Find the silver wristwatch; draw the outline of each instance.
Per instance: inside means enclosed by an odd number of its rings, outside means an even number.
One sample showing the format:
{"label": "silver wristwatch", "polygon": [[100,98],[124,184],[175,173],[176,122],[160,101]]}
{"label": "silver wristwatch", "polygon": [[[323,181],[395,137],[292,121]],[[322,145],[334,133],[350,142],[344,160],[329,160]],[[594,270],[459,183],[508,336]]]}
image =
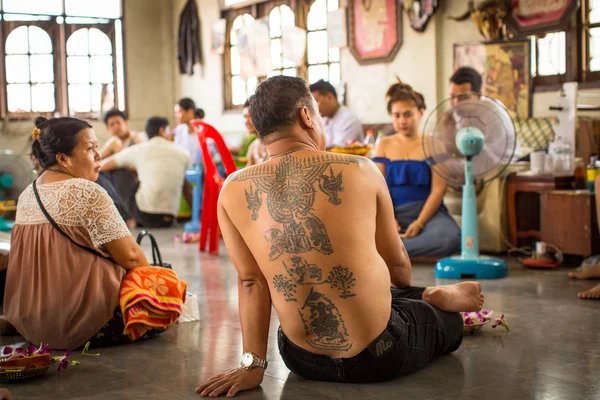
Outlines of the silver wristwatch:
{"label": "silver wristwatch", "polygon": [[267,361],[260,358],[251,352],[247,352],[242,355],[242,358],[240,364],[241,368],[248,370],[250,370],[256,367],[266,369],[268,364]]}

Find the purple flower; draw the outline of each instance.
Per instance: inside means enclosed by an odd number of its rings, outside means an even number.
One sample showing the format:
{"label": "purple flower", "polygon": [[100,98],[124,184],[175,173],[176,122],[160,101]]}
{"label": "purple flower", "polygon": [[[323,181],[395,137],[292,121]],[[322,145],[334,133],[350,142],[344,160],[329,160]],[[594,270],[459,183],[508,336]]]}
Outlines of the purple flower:
{"label": "purple flower", "polygon": [[13,353],[13,351],[12,347],[8,346],[6,346],[3,351],[3,355],[8,355]]}
{"label": "purple flower", "polygon": [[465,325],[472,325],[473,323],[473,321],[469,318],[467,317],[464,322]]}
{"label": "purple flower", "polygon": [[49,354],[51,353],[51,349],[48,344],[44,345],[40,345],[40,347],[37,351],[37,353],[42,355],[45,354]]}
{"label": "purple flower", "polygon": [[69,364],[68,360],[66,358],[61,361],[60,362],[58,367],[58,371],[59,371],[63,370],[67,368]]}

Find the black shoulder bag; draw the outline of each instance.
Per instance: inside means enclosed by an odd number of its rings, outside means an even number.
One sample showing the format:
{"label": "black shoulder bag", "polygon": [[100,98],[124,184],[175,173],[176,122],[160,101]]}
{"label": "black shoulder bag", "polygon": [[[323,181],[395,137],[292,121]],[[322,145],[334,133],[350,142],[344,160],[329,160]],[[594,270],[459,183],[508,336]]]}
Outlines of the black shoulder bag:
{"label": "black shoulder bag", "polygon": [[162,261],[161,255],[157,244],[155,239],[153,235],[145,230],[142,230],[137,237],[136,241],[140,246],[142,239],[146,236],[148,236],[151,242],[152,252],[152,256],[153,260],[151,266],[161,267],[169,269],[172,269],[171,264]]}

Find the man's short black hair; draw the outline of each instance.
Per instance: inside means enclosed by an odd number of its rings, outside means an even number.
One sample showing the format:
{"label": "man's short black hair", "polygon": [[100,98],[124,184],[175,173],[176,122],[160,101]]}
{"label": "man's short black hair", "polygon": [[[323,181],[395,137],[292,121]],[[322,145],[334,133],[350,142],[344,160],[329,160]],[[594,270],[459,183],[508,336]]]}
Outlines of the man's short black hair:
{"label": "man's short black hair", "polygon": [[482,85],[482,77],[474,68],[470,67],[461,67],[456,70],[450,79],[451,82],[455,84],[460,85],[468,83],[471,85],[471,91],[478,93],[481,91]]}
{"label": "man's short black hair", "polygon": [[248,98],[245,102],[243,106],[243,108],[248,108],[250,105],[250,98]]}
{"label": "man's short black hair", "polygon": [[304,106],[314,113],[313,98],[304,80],[300,78],[285,76],[274,76],[261,83],[257,88],[255,93],[249,100],[250,104],[249,112],[253,123],[261,139],[263,139],[274,132],[281,131],[292,126],[296,123],[298,116],[298,110]]}
{"label": "man's short black hair", "polygon": [[127,121],[128,119],[127,114],[124,112],[116,108],[111,109],[105,113],[104,117],[104,121],[105,125],[107,125],[110,118],[117,116],[123,118],[123,120]]}
{"label": "man's short black hair", "polygon": [[170,124],[166,118],[160,117],[155,116],[148,119],[146,125],[145,129],[149,140],[154,137],[158,136],[161,128],[165,128]]}
{"label": "man's short black hair", "polygon": [[330,93],[337,99],[337,94],[335,89],[332,84],[322,79],[310,85],[310,93],[317,92],[322,95],[326,95]]}

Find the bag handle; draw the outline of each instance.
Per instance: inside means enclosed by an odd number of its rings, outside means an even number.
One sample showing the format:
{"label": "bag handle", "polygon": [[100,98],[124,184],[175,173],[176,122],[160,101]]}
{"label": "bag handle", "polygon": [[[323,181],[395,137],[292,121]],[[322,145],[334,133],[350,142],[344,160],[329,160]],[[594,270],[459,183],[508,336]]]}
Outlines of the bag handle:
{"label": "bag handle", "polygon": [[136,241],[140,246],[142,239],[146,236],[148,236],[151,242],[152,251],[153,265],[158,265],[163,266],[163,264],[158,245],[153,235],[146,230],[142,230],[137,237]]}
{"label": "bag handle", "polygon": [[70,241],[77,246],[86,251],[97,256],[107,260],[115,264],[117,264],[113,258],[108,257],[93,249],[86,246],[80,244],[75,241],[59,227],[59,226],[51,217],[43,205],[38,193],[36,185],[36,180],[34,180],[32,186],[35,197],[40,208],[42,212],[46,218],[55,229]]}

